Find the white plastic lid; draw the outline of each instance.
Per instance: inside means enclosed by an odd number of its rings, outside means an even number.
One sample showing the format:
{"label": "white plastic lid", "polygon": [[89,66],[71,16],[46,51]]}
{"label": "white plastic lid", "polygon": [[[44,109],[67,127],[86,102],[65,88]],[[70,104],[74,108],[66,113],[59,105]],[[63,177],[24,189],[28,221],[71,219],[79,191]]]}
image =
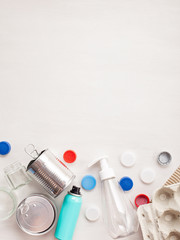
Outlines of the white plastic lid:
{"label": "white plastic lid", "polygon": [[146,168],[142,170],[140,174],[140,178],[142,181],[143,182],[147,184],[149,184],[153,182],[155,178],[155,171],[153,169],[149,168]]}
{"label": "white plastic lid", "polygon": [[87,219],[88,220],[92,222],[97,221],[98,220],[100,215],[100,211],[98,207],[96,206],[91,206],[87,207],[87,208],[85,212],[85,216]]}
{"label": "white plastic lid", "polygon": [[134,153],[130,152],[124,152],[121,157],[121,164],[126,167],[130,167],[134,166],[134,165],[136,161],[136,155]]}

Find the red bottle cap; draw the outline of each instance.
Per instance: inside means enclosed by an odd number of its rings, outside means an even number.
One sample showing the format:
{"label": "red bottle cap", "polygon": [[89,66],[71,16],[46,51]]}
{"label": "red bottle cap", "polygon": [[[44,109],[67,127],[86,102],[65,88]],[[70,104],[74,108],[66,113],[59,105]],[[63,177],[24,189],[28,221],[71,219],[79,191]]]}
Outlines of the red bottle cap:
{"label": "red bottle cap", "polygon": [[76,156],[77,157],[75,152],[72,150],[67,150],[63,155],[64,161],[68,163],[72,163],[76,160]]}
{"label": "red bottle cap", "polygon": [[136,196],[135,200],[135,204],[138,208],[140,205],[148,204],[150,201],[148,196],[144,194],[140,194]]}

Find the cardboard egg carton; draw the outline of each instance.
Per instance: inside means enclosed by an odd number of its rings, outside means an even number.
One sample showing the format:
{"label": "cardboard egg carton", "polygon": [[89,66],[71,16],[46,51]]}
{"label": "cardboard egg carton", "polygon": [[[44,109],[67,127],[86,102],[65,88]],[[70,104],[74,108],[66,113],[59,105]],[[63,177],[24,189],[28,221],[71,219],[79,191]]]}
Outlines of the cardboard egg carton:
{"label": "cardboard egg carton", "polygon": [[180,183],[180,165],[168,180],[167,180],[164,186],[166,186],[171,185],[176,183]]}
{"label": "cardboard egg carton", "polygon": [[144,240],[180,240],[180,181],[179,183],[180,177],[180,167],[175,172],[165,184],[162,188],[158,189],[154,194],[152,203],[145,205],[140,206],[137,211],[140,224]]}

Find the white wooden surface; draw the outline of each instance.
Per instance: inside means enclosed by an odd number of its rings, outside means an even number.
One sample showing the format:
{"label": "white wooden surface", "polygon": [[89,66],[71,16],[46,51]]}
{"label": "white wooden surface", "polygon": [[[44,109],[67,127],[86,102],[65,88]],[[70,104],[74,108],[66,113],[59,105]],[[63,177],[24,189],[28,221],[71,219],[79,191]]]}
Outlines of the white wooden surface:
{"label": "white wooden surface", "polygon": [[[154,0],[150,1],[112,0],[36,0],[26,1],[0,0],[0,136],[0,140],[8,140],[12,145],[12,151],[7,157],[0,157],[1,170],[9,164],[15,161],[19,161],[26,165],[30,159],[24,152],[24,147],[29,143],[34,143],[40,150],[48,147],[62,159],[63,152],[68,149],[74,149],[78,156],[77,162],[68,166],[78,175],[74,183],[80,184],[81,179],[87,172],[97,177],[97,188],[91,192],[82,191],[83,195],[83,205],[81,213],[73,240],[110,240],[103,223],[102,214],[99,221],[95,223],[89,223],[84,217],[84,210],[90,204],[95,204],[101,208],[101,192],[97,168],[87,169],[88,162],[101,155],[108,154],[110,158],[110,164],[115,170],[118,178],[125,175],[131,176],[134,181],[134,189],[126,195],[132,200],[138,193],[146,193],[151,197],[154,190],[162,185],[179,164],[180,148],[180,101],[180,2],[176,0]],[[17,227],[14,216],[11,220],[0,224],[0,239],[28,240],[36,238],[25,234]],[[154,168],[157,175],[155,182],[150,185],[144,185],[139,179],[140,170],[145,166]],[[122,167],[119,161],[121,154],[127,150],[132,150],[137,156],[137,163],[133,168],[129,169]],[[173,157],[172,164],[166,168],[159,167],[156,162],[157,155],[164,150],[169,151]],[[124,239],[133,240],[143,240],[140,232]],[[53,230],[39,239],[49,240],[53,239]],[[22,191],[26,197],[29,191],[42,191],[27,188]],[[59,208],[61,204],[64,193],[56,201]],[[4,184],[2,177],[0,182]]]}

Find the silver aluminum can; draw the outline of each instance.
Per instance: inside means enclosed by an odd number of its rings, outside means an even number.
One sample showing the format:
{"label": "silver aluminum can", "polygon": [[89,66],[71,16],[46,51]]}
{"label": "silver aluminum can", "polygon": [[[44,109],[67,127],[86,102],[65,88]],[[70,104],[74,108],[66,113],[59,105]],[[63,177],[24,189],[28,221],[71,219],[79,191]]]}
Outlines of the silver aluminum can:
{"label": "silver aluminum can", "polygon": [[40,154],[35,150],[29,154],[30,153],[26,151],[29,155],[34,156],[34,152],[36,152],[37,153],[33,160],[31,161],[27,167],[27,170],[32,177],[44,187],[51,196],[55,198],[56,197],[70,184],[75,177],[75,176],[65,165],[65,164],[60,161],[50,150],[47,149],[43,151]]}
{"label": "silver aluminum can", "polygon": [[169,165],[172,159],[172,157],[170,153],[168,152],[161,152],[158,157],[158,162],[161,166],[165,166]]}
{"label": "silver aluminum can", "polygon": [[31,235],[41,235],[46,233],[50,231],[54,225],[56,221],[57,217],[57,211],[56,207],[53,202],[43,195],[33,194],[35,195],[31,195],[23,200],[19,205],[17,208],[16,213],[16,219],[19,226],[23,231]]}

